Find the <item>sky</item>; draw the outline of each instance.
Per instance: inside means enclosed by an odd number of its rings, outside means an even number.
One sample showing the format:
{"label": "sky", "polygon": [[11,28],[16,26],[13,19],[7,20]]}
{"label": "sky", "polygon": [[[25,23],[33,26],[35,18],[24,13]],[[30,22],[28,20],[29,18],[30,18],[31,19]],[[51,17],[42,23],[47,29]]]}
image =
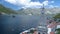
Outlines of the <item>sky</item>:
{"label": "sky", "polygon": [[60,7],[60,0],[0,0],[0,4],[4,5],[6,7],[11,8],[17,10],[22,8],[26,8],[24,9],[29,8],[41,8],[43,5],[44,3],[44,6],[49,8]]}

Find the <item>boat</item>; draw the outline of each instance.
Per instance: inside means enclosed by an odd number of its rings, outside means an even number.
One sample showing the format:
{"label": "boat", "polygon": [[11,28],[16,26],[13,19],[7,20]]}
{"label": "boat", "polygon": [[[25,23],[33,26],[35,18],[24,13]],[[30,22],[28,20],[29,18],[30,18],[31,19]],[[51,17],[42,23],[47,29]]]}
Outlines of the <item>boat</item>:
{"label": "boat", "polygon": [[12,17],[15,18],[14,14]]}

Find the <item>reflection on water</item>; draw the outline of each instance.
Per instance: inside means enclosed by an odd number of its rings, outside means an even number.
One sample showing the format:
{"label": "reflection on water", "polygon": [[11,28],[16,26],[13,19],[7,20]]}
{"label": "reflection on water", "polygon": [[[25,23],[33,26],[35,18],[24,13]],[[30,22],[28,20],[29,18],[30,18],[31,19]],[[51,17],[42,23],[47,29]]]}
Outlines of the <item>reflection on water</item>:
{"label": "reflection on water", "polygon": [[0,15],[0,34],[18,34],[23,31],[33,27],[36,27],[38,25],[39,17],[40,16],[34,16],[22,15],[16,15],[15,17],[6,15]]}

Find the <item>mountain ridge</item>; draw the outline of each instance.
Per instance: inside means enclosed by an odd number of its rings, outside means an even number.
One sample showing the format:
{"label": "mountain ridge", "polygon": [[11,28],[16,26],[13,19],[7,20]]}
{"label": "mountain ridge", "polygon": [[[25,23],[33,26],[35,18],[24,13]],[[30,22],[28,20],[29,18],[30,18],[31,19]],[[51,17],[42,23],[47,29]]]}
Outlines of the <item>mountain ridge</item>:
{"label": "mountain ridge", "polygon": [[16,14],[18,13],[14,10],[10,8],[8,8],[4,6],[1,4],[0,5],[0,11],[1,13],[12,14]]}
{"label": "mountain ridge", "polygon": [[[18,10],[18,11],[20,14],[24,14],[28,15],[29,14],[36,15],[40,15],[42,9],[40,8],[36,8],[30,9],[32,8],[23,9],[22,7],[22,10]],[[55,8],[57,7],[53,8],[45,8],[45,9],[46,12],[44,13],[49,14],[55,14],[60,13],[60,8]]]}

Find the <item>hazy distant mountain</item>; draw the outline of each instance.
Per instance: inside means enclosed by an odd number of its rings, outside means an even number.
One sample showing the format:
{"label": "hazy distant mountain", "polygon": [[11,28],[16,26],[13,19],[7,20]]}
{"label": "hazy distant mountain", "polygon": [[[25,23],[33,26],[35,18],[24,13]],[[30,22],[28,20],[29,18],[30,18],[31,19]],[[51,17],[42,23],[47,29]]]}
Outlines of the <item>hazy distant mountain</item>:
{"label": "hazy distant mountain", "polygon": [[28,9],[18,10],[20,14],[31,15],[39,15],[40,13],[40,9],[36,9],[26,8]]}
{"label": "hazy distant mountain", "polygon": [[54,7],[56,8],[52,8],[45,10],[51,12],[51,14],[53,14],[60,13],[60,8],[58,8]]}
{"label": "hazy distant mountain", "polygon": [[[23,9],[23,8],[17,11],[21,14],[32,15],[40,15],[41,9],[42,8],[36,8],[30,9],[32,8]],[[53,14],[60,13],[60,8],[55,8],[57,7],[53,8],[45,8],[45,9],[46,12],[44,13],[49,14]]]}
{"label": "hazy distant mountain", "polygon": [[1,13],[12,14],[16,14],[18,13],[13,10],[9,8],[5,7],[4,6],[0,4],[0,11]]}

